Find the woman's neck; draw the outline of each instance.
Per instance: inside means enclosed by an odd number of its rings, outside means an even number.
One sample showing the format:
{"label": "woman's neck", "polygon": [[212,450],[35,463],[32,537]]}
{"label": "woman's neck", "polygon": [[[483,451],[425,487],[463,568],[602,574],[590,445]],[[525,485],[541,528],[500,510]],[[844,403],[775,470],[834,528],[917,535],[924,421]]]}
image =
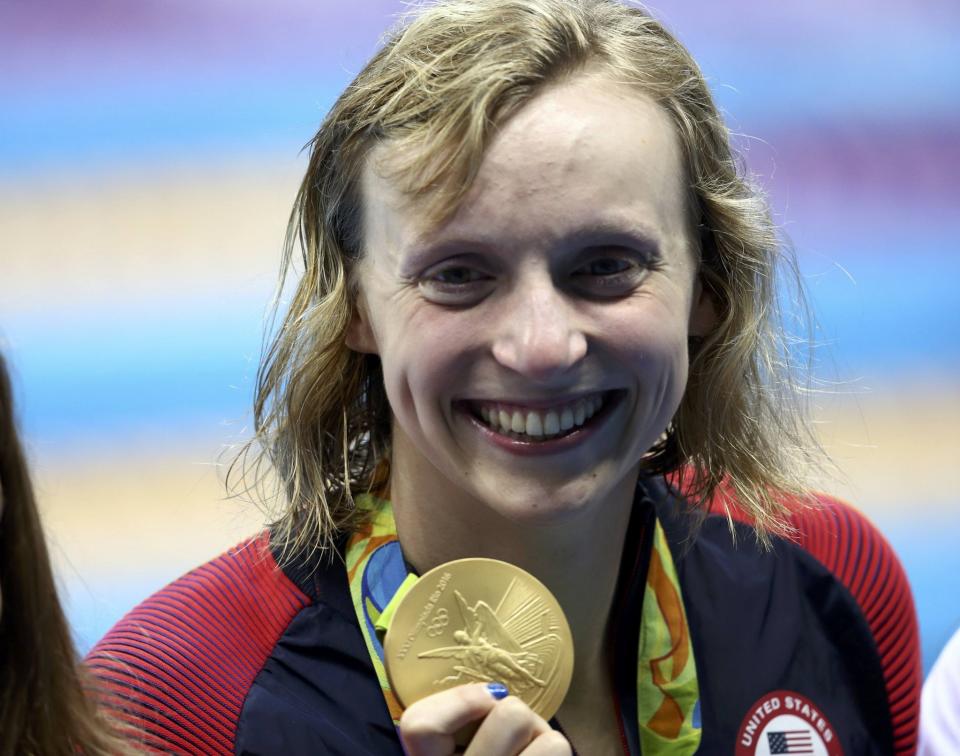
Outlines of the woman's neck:
{"label": "woman's neck", "polygon": [[485,557],[510,562],[534,575],[548,587],[563,607],[573,635],[578,670],[591,669],[603,662],[607,623],[613,601],[634,495],[636,475],[601,500],[586,503],[575,512],[565,512],[562,517],[543,516],[519,521],[507,517],[466,494],[433,470],[418,470],[407,464],[394,464],[390,487],[399,538],[406,558],[421,574],[441,563],[467,557]]}

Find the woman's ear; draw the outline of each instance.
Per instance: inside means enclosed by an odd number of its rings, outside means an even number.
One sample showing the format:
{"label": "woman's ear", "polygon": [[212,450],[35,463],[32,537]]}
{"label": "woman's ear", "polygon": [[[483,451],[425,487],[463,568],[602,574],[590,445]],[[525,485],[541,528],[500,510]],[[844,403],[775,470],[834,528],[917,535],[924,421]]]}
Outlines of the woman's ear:
{"label": "woman's ear", "polygon": [[347,326],[345,334],[345,342],[348,348],[358,353],[373,354],[379,354],[378,346],[372,329],[365,298],[362,291],[357,293],[357,298],[350,321]]}
{"label": "woman's ear", "polygon": [[710,334],[719,324],[719,318],[716,299],[710,287],[705,285],[702,274],[697,276],[694,287],[688,332],[691,337],[704,338]]}

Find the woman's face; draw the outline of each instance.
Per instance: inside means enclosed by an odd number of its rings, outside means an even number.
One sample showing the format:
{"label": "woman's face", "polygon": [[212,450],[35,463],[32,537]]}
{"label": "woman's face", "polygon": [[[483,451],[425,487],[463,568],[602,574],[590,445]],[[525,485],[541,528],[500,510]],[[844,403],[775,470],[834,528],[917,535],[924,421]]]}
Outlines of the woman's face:
{"label": "woman's face", "polygon": [[428,227],[415,201],[403,196],[380,174],[391,158],[391,143],[380,145],[369,158],[364,179],[364,261],[359,270],[360,310],[347,335],[351,349],[379,354],[393,415],[394,457],[396,474],[427,478],[441,476],[458,492],[513,519],[554,518],[579,511],[634,484],[639,460],[665,430],[683,395],[688,369],[687,339],[692,325],[700,333],[712,311],[698,283],[695,253],[691,246],[680,154],[667,115],[647,97],[596,75],[584,75],[542,92],[501,127],[489,148],[475,182],[457,213],[439,228]]}

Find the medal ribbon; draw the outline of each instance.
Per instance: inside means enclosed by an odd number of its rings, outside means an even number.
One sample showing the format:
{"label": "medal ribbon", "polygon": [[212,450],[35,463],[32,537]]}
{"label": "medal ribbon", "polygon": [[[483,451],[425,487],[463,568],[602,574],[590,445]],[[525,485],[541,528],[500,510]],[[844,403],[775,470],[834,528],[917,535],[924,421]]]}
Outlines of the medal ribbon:
{"label": "medal ribbon", "polygon": [[[662,526],[657,518],[644,592],[638,647],[637,691],[638,723],[642,752],[648,756],[687,756],[695,752],[700,742],[699,691],[691,638],[684,609],[678,576]],[[383,659],[382,634],[386,631],[395,608],[417,578],[407,570],[397,536],[391,502],[367,494],[356,497],[356,505],[371,515],[348,541],[345,557],[352,600],[366,645],[392,719],[398,725],[403,709],[390,687]]]}

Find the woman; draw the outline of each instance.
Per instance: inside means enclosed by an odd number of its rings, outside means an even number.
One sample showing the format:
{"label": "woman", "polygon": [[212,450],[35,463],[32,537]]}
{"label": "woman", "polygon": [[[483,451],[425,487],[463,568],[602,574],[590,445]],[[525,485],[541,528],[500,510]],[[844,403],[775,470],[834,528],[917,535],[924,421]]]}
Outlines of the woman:
{"label": "woman", "polygon": [[[739,172],[722,122],[695,62],[675,39],[643,11],[608,0],[461,0],[426,6],[387,42],[338,100],[313,141],[310,164],[294,210],[283,272],[290,274],[298,246],[305,268],[260,374],[252,471],[258,481],[275,474],[282,503],[270,531],[190,574],[133,611],[90,655],[95,670],[112,685],[115,706],[138,711],[157,746],[196,752],[401,753],[451,753],[469,728],[468,753],[777,753],[801,743],[819,753],[909,752],[914,748],[919,667],[910,590],[889,547],[862,517],[839,503],[805,494],[803,472],[817,456],[793,401],[785,338],[776,321],[774,271],[784,260],[764,203]],[[511,562],[535,576],[557,597],[571,626],[575,663],[571,687],[553,721],[547,722],[498,684],[459,685],[402,708],[386,676],[376,627],[407,577],[459,558],[479,556]]]}
{"label": "woman", "polygon": [[71,634],[60,605],[25,460],[16,431],[12,389],[4,359],[0,355],[0,755],[31,754],[43,755],[110,754],[133,752],[114,733],[86,695]]}

